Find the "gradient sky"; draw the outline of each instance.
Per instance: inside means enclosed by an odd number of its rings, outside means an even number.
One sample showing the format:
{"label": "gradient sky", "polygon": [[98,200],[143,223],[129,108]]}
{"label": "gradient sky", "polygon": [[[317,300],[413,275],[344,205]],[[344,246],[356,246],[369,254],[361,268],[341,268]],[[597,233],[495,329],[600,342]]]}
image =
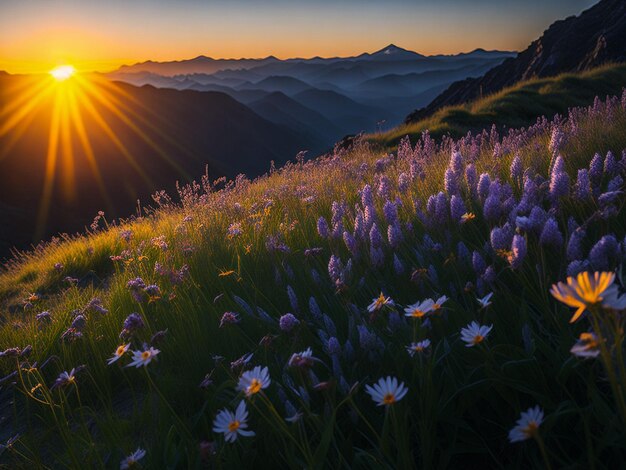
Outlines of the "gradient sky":
{"label": "gradient sky", "polygon": [[477,48],[522,50],[555,20],[579,13],[597,0],[271,0],[0,0],[0,69],[12,72],[43,72],[61,63],[70,63],[83,70],[109,70],[123,64],[151,59],[160,61],[190,58],[203,54],[216,58],[262,57],[272,54],[278,57],[344,56],[375,51],[390,43],[426,54],[463,52]]}

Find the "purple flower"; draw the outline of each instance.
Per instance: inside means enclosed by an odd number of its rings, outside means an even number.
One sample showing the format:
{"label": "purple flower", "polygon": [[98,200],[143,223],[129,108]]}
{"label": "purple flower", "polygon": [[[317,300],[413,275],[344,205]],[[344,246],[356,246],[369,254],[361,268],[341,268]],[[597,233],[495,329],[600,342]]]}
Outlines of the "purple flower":
{"label": "purple flower", "polygon": [[566,196],[569,192],[569,177],[565,171],[565,166],[563,158],[559,155],[556,160],[552,169],[549,190],[551,198],[555,202],[562,197]]}
{"label": "purple flower", "polygon": [[340,258],[332,254],[329,261],[328,268],[329,276],[332,282],[336,284],[340,280],[343,269],[343,264]]}
{"label": "purple flower", "polygon": [[394,223],[396,224],[389,225],[387,233],[390,247],[397,248],[403,240],[403,236],[401,228],[399,223]]}
{"label": "purple flower", "polygon": [[349,231],[344,231],[343,235],[343,239],[346,246],[354,258],[357,258],[359,254],[358,245],[356,240]]}
{"label": "purple flower", "polygon": [[85,328],[86,324],[86,318],[81,313],[74,318],[70,327],[70,328],[74,329],[78,331],[82,331]]}
{"label": "purple flower", "polygon": [[378,189],[378,194],[381,198],[388,199],[390,195],[391,189],[391,183],[388,177],[384,175],[380,177]]}
{"label": "purple flower", "polygon": [[442,224],[446,222],[448,217],[448,201],[446,196],[444,192],[439,192],[435,198],[434,216],[436,219],[437,223]]}
{"label": "purple flower", "polygon": [[317,230],[319,234],[321,237],[326,239],[330,237],[330,230],[328,224],[326,220],[322,215],[318,220],[317,223]]}
{"label": "purple flower", "polygon": [[604,159],[600,154],[596,153],[590,163],[589,168],[589,178],[591,182],[594,194],[598,191],[601,183],[604,170]]}
{"label": "purple flower", "polygon": [[587,169],[579,169],[578,172],[574,195],[576,199],[580,201],[584,201],[589,199],[591,195],[591,185]]}
{"label": "purple flower", "polygon": [[131,313],[125,320],[123,324],[123,329],[120,334],[120,338],[125,338],[130,336],[140,329],[144,327],[144,323],[141,317],[138,313]]}
{"label": "purple flower", "polygon": [[491,231],[490,238],[492,248],[496,251],[500,250],[504,250],[508,249],[511,243],[513,237],[513,233],[510,226],[508,223],[502,227],[496,227]]}
{"label": "purple flower", "polygon": [[370,261],[374,267],[379,268],[384,264],[384,254],[382,250],[382,249],[371,246],[370,249]]}
{"label": "purple flower", "polygon": [[40,323],[50,323],[51,321],[51,316],[49,311],[44,311],[36,315],[36,320]]}
{"label": "purple flower", "polygon": [[127,289],[128,287],[131,291],[135,291],[142,290],[146,287],[146,285],[142,278],[138,277],[137,278],[129,280],[127,283]]}
{"label": "purple flower", "polygon": [[617,192],[621,190],[622,190],[623,184],[624,183],[623,178],[619,175],[616,176],[610,180],[607,186],[607,192]]}
{"label": "purple flower", "polygon": [[464,165],[462,154],[458,151],[453,151],[449,163],[449,168],[458,176],[462,174],[463,168],[463,163]]}
{"label": "purple flower", "polygon": [[567,268],[567,276],[574,277],[581,272],[587,271],[589,268],[589,262],[586,260],[582,261],[578,260],[570,262]]}
{"label": "purple flower", "polygon": [[398,189],[400,193],[404,193],[408,190],[410,182],[410,176],[405,173],[401,173],[398,177]]}
{"label": "purple flower", "polygon": [[288,285],[287,288],[287,293],[291,307],[293,311],[299,311],[298,305],[298,301],[296,293],[290,285]]}
{"label": "purple flower", "polygon": [[604,173],[607,177],[611,177],[615,174],[619,172],[619,165],[614,155],[610,150],[605,157],[604,166]]}
{"label": "purple flower", "polygon": [[491,180],[488,173],[482,173],[480,176],[477,187],[478,196],[483,200],[486,199],[490,191],[491,185]]}
{"label": "purple flower", "polygon": [[461,222],[461,218],[466,212],[467,214],[467,209],[463,200],[460,195],[453,195],[450,200],[450,211],[452,220],[457,223]]}
{"label": "purple flower", "polygon": [[483,258],[478,251],[474,251],[472,255],[472,264],[473,268],[476,273],[476,274],[481,275],[485,270],[487,266],[486,263]]}
{"label": "purple flower", "polygon": [[405,271],[404,265],[402,263],[395,253],[394,252],[393,261],[393,265],[395,274],[398,276],[402,275]]}
{"label": "purple flower", "polygon": [[512,181],[517,182],[521,181],[523,174],[523,166],[522,161],[518,153],[511,162],[510,169],[510,174]]}
{"label": "purple flower", "polygon": [[453,194],[457,194],[459,191],[458,177],[452,168],[447,168],[445,172],[444,181],[444,188],[447,194],[451,195]]}
{"label": "purple flower", "polygon": [[560,231],[557,223],[555,219],[551,216],[546,222],[540,236],[540,244],[548,246],[560,247],[563,243],[563,237]]}
{"label": "purple flower", "polygon": [[589,261],[592,267],[596,271],[607,271],[620,257],[620,253],[619,244],[613,235],[605,235],[591,248],[589,255]]}
{"label": "purple flower", "polygon": [[494,194],[490,194],[485,200],[483,210],[484,217],[489,221],[493,222],[499,219],[501,213],[500,200],[498,196]]}
{"label": "purple flower", "polygon": [[369,207],[373,207],[374,204],[372,188],[369,184],[366,184],[361,191],[361,201],[362,205],[364,208]]}
{"label": "purple flower", "polygon": [[234,312],[225,312],[222,316],[220,323],[219,328],[222,328],[226,326],[231,324],[235,324],[239,323],[240,319],[238,314]]}
{"label": "purple flower", "polygon": [[386,201],[383,208],[383,213],[386,219],[389,224],[395,224],[398,220],[398,214],[397,207],[395,203],[390,201]]}
{"label": "purple flower", "polygon": [[468,164],[465,170],[465,175],[466,183],[471,193],[475,194],[477,189],[478,183],[478,178],[476,169],[474,164]]}
{"label": "purple flower", "polygon": [[333,336],[328,339],[327,344],[327,350],[330,355],[333,356],[341,354],[341,346],[339,340],[335,337]]}
{"label": "purple flower", "polygon": [[586,233],[583,229],[576,229],[571,235],[567,245],[566,254],[568,261],[581,260],[583,257],[583,247],[582,243]]}
{"label": "purple flower", "polygon": [[516,269],[520,268],[527,253],[526,239],[521,235],[515,234],[512,242],[511,249],[512,253],[511,255],[510,262],[512,269]]}
{"label": "purple flower", "polygon": [[290,332],[301,323],[292,313],[288,313],[281,316],[279,320],[279,325],[280,329],[284,332]]}
{"label": "purple flower", "polygon": [[382,236],[376,224],[374,223],[369,233],[370,243],[373,248],[379,248],[382,246],[383,240]]}

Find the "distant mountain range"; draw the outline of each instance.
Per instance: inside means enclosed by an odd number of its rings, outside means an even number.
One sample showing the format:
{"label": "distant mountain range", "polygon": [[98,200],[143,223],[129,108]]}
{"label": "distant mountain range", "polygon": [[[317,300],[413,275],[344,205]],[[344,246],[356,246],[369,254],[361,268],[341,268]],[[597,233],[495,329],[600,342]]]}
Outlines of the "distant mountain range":
{"label": "distant mountain range", "polygon": [[[306,134],[315,141],[322,144],[320,148],[309,149],[314,153],[324,147],[329,147],[344,135],[375,130],[383,126],[388,128],[398,123],[416,106],[425,105],[454,81],[463,78],[479,76],[515,53],[510,52],[477,50],[463,54],[426,56],[391,44],[373,53],[365,53],[352,57],[278,59],[272,56],[260,59],[215,59],[203,56],[188,60],[165,62],[145,62],[126,66],[106,75],[109,79],[123,81],[139,86],[147,84],[162,88],[188,89],[202,91],[220,91],[249,106],[270,121],[289,127],[301,136],[303,126],[308,128]],[[279,101],[293,110],[280,112],[276,108]],[[297,107],[300,111],[297,119],[285,119]],[[320,118],[331,122],[319,127]]]}
{"label": "distant mountain range", "polygon": [[626,0],[602,0],[579,15],[555,22],[545,31],[541,37],[531,43],[529,47],[514,58],[509,58],[483,75],[476,78],[469,77],[454,83],[425,107],[410,114],[406,119],[407,123],[419,121],[444,107],[464,103],[480,97],[492,94],[521,81],[536,77],[540,78],[555,76],[561,73],[584,71],[605,63],[626,61]]}

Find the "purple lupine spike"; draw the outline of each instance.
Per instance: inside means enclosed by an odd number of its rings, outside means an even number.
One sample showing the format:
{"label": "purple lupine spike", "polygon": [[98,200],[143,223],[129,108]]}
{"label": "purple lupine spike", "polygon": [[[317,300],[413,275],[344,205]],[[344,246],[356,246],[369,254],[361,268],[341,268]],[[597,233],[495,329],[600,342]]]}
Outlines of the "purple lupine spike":
{"label": "purple lupine spike", "polygon": [[391,247],[396,248],[399,246],[403,239],[403,236],[400,224],[396,222],[396,223],[389,225],[387,230],[388,240]]}
{"label": "purple lupine spike", "polygon": [[490,194],[485,200],[483,208],[483,214],[486,219],[491,222],[495,221],[499,219],[501,214],[501,206],[499,197],[494,194]]}
{"label": "purple lupine spike", "polygon": [[327,344],[327,350],[329,355],[333,356],[337,356],[341,354],[341,345],[339,341],[336,337],[333,336],[328,339]]}
{"label": "purple lupine spike", "polygon": [[515,182],[519,182],[522,180],[523,170],[523,166],[521,158],[517,153],[511,162],[510,169],[510,174],[511,180]]}
{"label": "purple lupine spike", "polygon": [[366,184],[361,191],[361,201],[363,208],[372,207],[374,204],[373,194],[371,186],[368,184]]}
{"label": "purple lupine spike", "polygon": [[550,143],[549,144],[549,149],[553,155],[556,155],[564,146],[566,142],[566,135],[559,126],[555,126],[552,130]]}
{"label": "purple lupine spike", "polygon": [[354,237],[363,240],[367,235],[367,230],[365,224],[364,215],[360,209],[355,216],[354,227]]}
{"label": "purple lupine spike", "polygon": [[601,183],[604,170],[604,159],[600,154],[596,153],[590,163],[589,168],[589,176],[594,192],[599,190],[600,183]]}
{"label": "purple lupine spike", "polygon": [[453,195],[450,200],[450,210],[451,218],[454,222],[459,223],[463,215],[467,213],[467,208],[460,195]]}
{"label": "purple lupine spike", "polygon": [[616,176],[610,180],[607,186],[607,192],[617,192],[622,190],[624,182],[622,176],[618,175]]}
{"label": "purple lupine spike", "polygon": [[388,177],[384,175],[380,177],[378,189],[378,194],[381,198],[385,199],[389,199],[391,191],[391,183]]}
{"label": "purple lupine spike", "polygon": [[407,174],[403,172],[398,177],[398,190],[400,193],[404,193],[408,190],[410,183],[410,176]]}
{"label": "purple lupine spike", "polygon": [[588,259],[592,267],[596,271],[605,271],[610,269],[615,262],[619,260],[620,254],[619,244],[613,235],[604,235],[590,250]]}
{"label": "purple lupine spike", "polygon": [[566,252],[566,256],[568,261],[580,260],[584,258],[583,249],[583,241],[586,233],[583,229],[578,229],[573,231],[568,242]]}
{"label": "purple lupine spike", "polygon": [[322,321],[322,317],[323,315],[321,310],[316,300],[312,295],[309,299],[309,310],[314,320],[318,322]]}
{"label": "purple lupine spike", "polygon": [[375,210],[373,206],[368,206],[364,208],[364,219],[365,225],[364,230],[369,231],[372,226],[373,226],[377,219]]}
{"label": "purple lupine spike", "polygon": [[478,251],[473,251],[472,256],[472,264],[473,268],[476,273],[476,274],[481,275],[485,270],[487,266],[485,261],[481,255]]}
{"label": "purple lupine spike", "polygon": [[584,201],[588,200],[591,196],[591,184],[589,176],[587,169],[579,169],[578,171],[577,180],[575,185],[574,196],[578,201]]}
{"label": "purple lupine spike", "polygon": [[486,283],[490,284],[494,283],[497,277],[497,274],[493,265],[489,265],[485,270],[481,278]]}
{"label": "purple lupine spike", "polygon": [[393,263],[394,271],[397,276],[400,276],[405,273],[405,269],[403,264],[394,252],[393,261]]}
{"label": "purple lupine spike", "polygon": [[580,273],[589,270],[589,262],[586,260],[575,260],[568,264],[566,272],[567,276],[575,277]]}
{"label": "purple lupine spike", "polygon": [[464,164],[462,154],[456,150],[452,152],[451,157],[449,163],[449,167],[457,176],[461,176],[463,171],[463,166]]}
{"label": "purple lupine spike", "polygon": [[610,178],[619,172],[619,166],[617,161],[613,153],[609,150],[605,158],[604,165],[604,175]]}
{"label": "purple lupine spike", "polygon": [[474,164],[468,164],[465,169],[465,177],[466,183],[472,195],[476,194],[478,183],[478,178],[476,169]]}
{"label": "purple lupine spike", "polygon": [[435,208],[434,215],[437,222],[441,224],[446,222],[448,218],[448,201],[446,196],[444,192],[439,192],[435,199]]}
{"label": "purple lupine spike", "polygon": [[381,248],[376,248],[378,247],[371,246],[370,249],[370,260],[373,266],[379,268],[383,266],[384,262],[384,254]]}
{"label": "purple lupine spike", "polygon": [[375,222],[369,232],[370,243],[372,247],[379,248],[381,247],[383,243],[383,239],[381,234]]}
{"label": "purple lupine spike", "polygon": [[344,231],[344,227],[343,222],[340,220],[333,224],[332,234],[331,234],[333,239],[337,239],[341,238]]}
{"label": "purple lupine spike", "polygon": [[539,240],[542,245],[549,246],[560,247],[563,243],[563,237],[559,229],[557,221],[551,216],[546,222],[540,236],[540,240]]}
{"label": "purple lupine spike", "polygon": [[464,263],[468,263],[468,265],[471,261],[471,256],[470,252],[464,242],[460,241],[457,245],[457,256],[460,261]]}
{"label": "purple lupine spike", "polygon": [[332,254],[329,261],[328,268],[329,276],[332,282],[335,283],[340,280],[341,274],[344,268],[343,264],[340,258]]}
{"label": "purple lupine spike", "polygon": [[444,188],[447,194],[451,195],[456,194],[459,192],[458,176],[457,175],[452,168],[448,168],[445,170],[444,181]]}
{"label": "purple lupine spike", "polygon": [[488,173],[482,173],[479,178],[477,188],[478,195],[481,200],[485,200],[489,194],[491,186],[491,181],[490,177]]}
{"label": "purple lupine spike", "polygon": [[511,243],[513,235],[512,231],[507,223],[507,225],[503,227],[497,227],[493,228],[490,234],[490,240],[492,248],[496,251],[500,250],[504,250],[508,249]]}
{"label": "purple lupine spike", "polygon": [[564,159],[559,155],[556,159],[551,174],[549,189],[550,195],[553,201],[558,201],[561,197],[565,197],[569,192],[569,177],[565,171],[565,166]]}
{"label": "purple lupine spike", "polygon": [[355,259],[358,257],[359,253],[357,241],[351,233],[347,231],[344,231],[343,235],[343,239],[345,244],[347,248]]}
{"label": "purple lupine spike", "polygon": [[323,216],[320,216],[317,222],[317,229],[318,233],[321,237],[326,239],[330,238],[330,230],[328,224],[326,220]]}
{"label": "purple lupine spike", "polygon": [[287,287],[287,293],[291,307],[294,312],[298,312],[299,310],[298,305],[298,301],[297,296],[293,288],[289,285]]}
{"label": "purple lupine spike", "polygon": [[391,201],[386,201],[383,207],[383,213],[387,222],[390,224],[395,224],[398,220],[398,214],[397,207],[395,203]]}
{"label": "purple lupine spike", "polygon": [[524,236],[515,233],[511,246],[511,255],[510,262],[512,269],[519,269],[523,263],[523,261],[527,253],[527,249],[526,240]]}

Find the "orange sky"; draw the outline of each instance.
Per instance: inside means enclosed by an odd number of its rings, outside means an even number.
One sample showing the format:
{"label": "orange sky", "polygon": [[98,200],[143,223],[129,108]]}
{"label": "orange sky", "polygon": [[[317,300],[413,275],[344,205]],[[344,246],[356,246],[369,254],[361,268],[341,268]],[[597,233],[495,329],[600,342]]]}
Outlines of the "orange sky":
{"label": "orange sky", "polygon": [[80,70],[110,70],[122,64],[152,59],[161,61],[195,57],[202,54],[214,57],[262,57],[272,54],[279,57],[346,56],[379,49],[391,43],[426,54],[463,52],[476,48],[522,50],[555,19],[578,13],[594,1],[588,0],[528,0],[524,2],[509,0],[479,0],[475,1],[445,0],[336,1],[322,0],[315,2],[276,0],[266,2],[243,0],[181,0],[174,2],[159,0],[81,0],[2,0],[0,7],[0,69],[15,73],[44,72],[59,64],[70,63]]}

